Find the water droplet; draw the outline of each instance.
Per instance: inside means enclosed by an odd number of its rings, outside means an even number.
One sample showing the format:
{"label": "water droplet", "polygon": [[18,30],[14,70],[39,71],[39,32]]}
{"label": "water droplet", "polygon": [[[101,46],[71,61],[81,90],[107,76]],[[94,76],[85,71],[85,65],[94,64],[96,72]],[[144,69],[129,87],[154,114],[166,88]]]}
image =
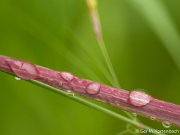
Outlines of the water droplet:
{"label": "water droplet", "polygon": [[100,83],[95,83],[97,82],[93,83],[92,83],[87,86],[86,91],[88,94],[94,94],[92,95],[97,94],[98,94],[100,90],[100,85],[101,87]]}
{"label": "water droplet", "polygon": [[134,117],[138,116],[136,115],[138,114],[133,112],[132,114]]}
{"label": "water droplet", "polygon": [[60,73],[62,77],[62,78],[66,80],[66,81],[70,81],[75,77],[70,73],[66,72],[62,72]]}
{"label": "water droplet", "polygon": [[16,76],[15,79],[16,80],[20,80],[22,79]]}
{"label": "water droplet", "polygon": [[131,116],[134,121],[137,121],[137,113],[133,112],[132,114],[131,112]]}
{"label": "water droplet", "polygon": [[8,61],[8,63],[13,71],[14,73],[15,74],[22,79],[26,80],[35,79],[38,75],[38,71],[35,65],[31,63],[18,60],[16,61]]}
{"label": "water droplet", "polygon": [[171,124],[171,123],[167,121],[163,121],[162,123],[163,127],[168,128],[170,128]]}
{"label": "water droplet", "polygon": [[97,99],[96,97],[96,101],[104,102],[100,99],[98,97]]}
{"label": "water droplet", "polygon": [[130,102],[131,104],[135,106],[140,106],[138,107],[143,106],[149,103],[151,100],[152,99],[151,96],[142,91],[138,91],[134,90],[135,91],[131,91],[129,96]]}
{"label": "water droplet", "polygon": [[138,134],[139,133],[139,129],[138,129],[133,126],[129,124],[127,124],[126,129],[130,132],[128,133],[134,134]]}
{"label": "water droplet", "polygon": [[156,117],[152,116],[149,118],[152,120],[156,120]]}
{"label": "water droplet", "polygon": [[74,96],[76,95],[71,91],[69,90],[65,91],[67,92],[67,95]]}

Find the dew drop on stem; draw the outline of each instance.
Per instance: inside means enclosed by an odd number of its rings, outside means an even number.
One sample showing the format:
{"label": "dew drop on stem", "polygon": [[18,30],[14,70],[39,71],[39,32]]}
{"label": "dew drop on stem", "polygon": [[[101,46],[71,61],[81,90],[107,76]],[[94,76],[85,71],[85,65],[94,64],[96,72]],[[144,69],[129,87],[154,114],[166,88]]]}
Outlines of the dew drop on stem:
{"label": "dew drop on stem", "polygon": [[151,100],[152,99],[151,96],[142,91],[141,91],[134,90],[130,92],[129,99],[131,104],[138,107],[144,106],[148,104]]}
{"label": "dew drop on stem", "polygon": [[170,128],[171,127],[171,123],[168,121],[163,121],[162,124],[164,128]]}
{"label": "dew drop on stem", "polygon": [[152,116],[149,118],[152,120],[156,120],[156,117]]}
{"label": "dew drop on stem", "polygon": [[67,81],[71,81],[74,77],[71,73],[65,72],[61,72],[61,75],[63,79]]}
{"label": "dew drop on stem", "polygon": [[29,80],[34,79],[38,76],[38,71],[35,65],[31,63],[22,61],[18,61],[19,60],[15,61],[8,61],[9,66],[10,66],[12,71],[13,71],[15,75],[25,80]]}
{"label": "dew drop on stem", "polygon": [[130,124],[127,124],[126,128],[129,133],[134,134],[138,134],[139,132],[139,130],[137,128]]}
{"label": "dew drop on stem", "polygon": [[15,80],[21,80],[21,78],[16,76],[15,75]]}
{"label": "dew drop on stem", "polygon": [[134,112],[133,111],[132,116],[136,117],[137,115],[138,114]]}
{"label": "dew drop on stem", "polygon": [[101,87],[100,83],[98,83],[94,82],[94,83],[89,84],[86,89],[86,92],[89,94],[93,95],[98,94],[100,90],[100,85]]}
{"label": "dew drop on stem", "polygon": [[71,91],[69,90],[65,91],[67,92],[67,95],[74,96],[76,95]]}
{"label": "dew drop on stem", "polygon": [[131,112],[132,118],[135,122],[137,119],[137,113],[133,112],[132,114]]}

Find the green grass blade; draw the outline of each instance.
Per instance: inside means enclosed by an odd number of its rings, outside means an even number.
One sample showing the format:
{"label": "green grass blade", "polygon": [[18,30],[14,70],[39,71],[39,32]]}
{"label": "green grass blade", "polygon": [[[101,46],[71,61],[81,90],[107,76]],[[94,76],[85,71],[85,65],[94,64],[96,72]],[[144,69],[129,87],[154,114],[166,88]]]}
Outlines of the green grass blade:
{"label": "green grass blade", "polygon": [[178,32],[170,16],[165,7],[161,1],[153,0],[132,0],[128,2],[133,5],[145,19],[150,26],[154,31],[160,39],[164,46],[167,50],[173,59],[179,70],[180,70],[180,37]]}
{"label": "green grass blade", "polygon": [[[49,90],[56,93],[68,98],[74,101],[78,102],[87,106],[94,109],[109,115],[115,118],[117,118],[121,120],[131,124],[139,128],[144,127],[142,128],[147,129],[154,130],[154,129],[148,126],[144,125],[143,125],[140,123],[124,116],[119,114],[115,112],[113,112],[113,111],[98,105],[87,100],[77,95],[71,94],[68,93],[64,91],[53,87],[38,81],[34,80],[29,80],[27,81],[33,84]],[[159,134],[158,132],[158,135],[166,135],[164,134]],[[155,132],[154,134],[156,134]]]}

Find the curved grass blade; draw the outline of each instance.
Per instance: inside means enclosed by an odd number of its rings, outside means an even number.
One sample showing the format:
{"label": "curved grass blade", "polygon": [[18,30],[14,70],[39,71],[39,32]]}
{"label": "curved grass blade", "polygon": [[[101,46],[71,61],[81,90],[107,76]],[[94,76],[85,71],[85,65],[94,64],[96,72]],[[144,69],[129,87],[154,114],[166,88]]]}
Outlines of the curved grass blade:
{"label": "curved grass blade", "polygon": [[180,37],[178,32],[170,16],[162,2],[158,0],[130,0],[129,3],[133,5],[145,19],[149,25],[155,32],[160,39],[166,49],[169,53],[173,59],[179,70],[180,70]]}

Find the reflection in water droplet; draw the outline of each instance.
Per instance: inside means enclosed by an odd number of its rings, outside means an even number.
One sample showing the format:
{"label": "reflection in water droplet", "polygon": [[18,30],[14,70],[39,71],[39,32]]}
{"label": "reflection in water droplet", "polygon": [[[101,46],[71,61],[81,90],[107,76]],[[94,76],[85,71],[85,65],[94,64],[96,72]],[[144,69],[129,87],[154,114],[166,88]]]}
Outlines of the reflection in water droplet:
{"label": "reflection in water droplet", "polygon": [[15,79],[16,80],[20,80],[22,79],[16,76]]}
{"label": "reflection in water droplet", "polygon": [[156,120],[156,117],[152,116],[149,118],[152,120]]}
{"label": "reflection in water droplet", "polygon": [[76,95],[71,91],[69,90],[65,91],[67,92],[67,95],[74,96]]}
{"label": "reflection in water droplet", "polygon": [[171,123],[167,121],[163,121],[162,123],[163,127],[168,128],[170,128],[171,124]]}

